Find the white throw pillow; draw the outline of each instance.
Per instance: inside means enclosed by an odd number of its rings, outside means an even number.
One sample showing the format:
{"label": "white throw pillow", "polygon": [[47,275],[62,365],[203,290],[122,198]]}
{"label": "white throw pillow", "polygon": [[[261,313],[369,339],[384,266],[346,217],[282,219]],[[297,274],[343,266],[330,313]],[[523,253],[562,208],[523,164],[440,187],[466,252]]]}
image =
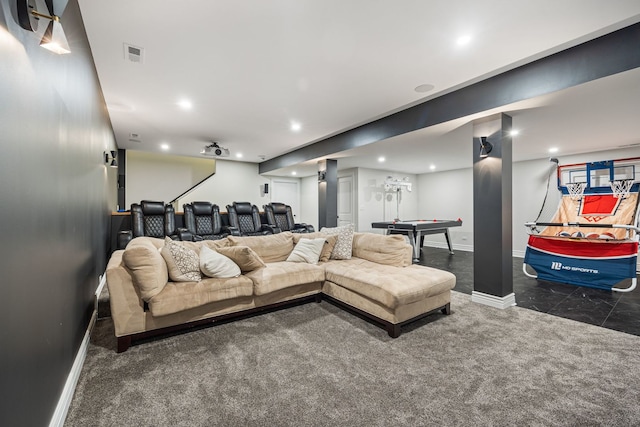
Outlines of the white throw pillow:
{"label": "white throw pillow", "polygon": [[326,240],[323,238],[317,238],[313,239],[301,239],[296,245],[286,261],[295,262],[303,262],[313,264],[317,264]]}
{"label": "white throw pillow", "polygon": [[352,252],[354,229],[354,224],[349,224],[344,226],[330,228],[324,227],[320,230],[320,233],[328,235],[338,235],[338,239],[330,258],[340,260],[347,260],[352,258]]}
{"label": "white throw pillow", "polygon": [[166,236],[164,245],[161,249],[161,254],[167,264],[169,276],[173,282],[198,281],[202,280],[199,266],[199,258],[197,253],[181,244],[172,240]]}
{"label": "white throw pillow", "polygon": [[238,277],[241,273],[240,268],[229,258],[211,249],[206,246],[202,246],[200,253],[200,269],[205,276],[217,278],[227,278]]}

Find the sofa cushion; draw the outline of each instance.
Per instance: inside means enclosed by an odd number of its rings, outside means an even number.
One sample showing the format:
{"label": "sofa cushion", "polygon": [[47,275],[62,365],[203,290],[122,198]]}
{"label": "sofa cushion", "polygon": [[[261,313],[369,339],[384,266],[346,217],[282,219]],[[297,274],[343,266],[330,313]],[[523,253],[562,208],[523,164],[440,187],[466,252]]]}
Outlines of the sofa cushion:
{"label": "sofa cushion", "polygon": [[296,246],[301,239],[312,239],[321,237],[325,239],[325,243],[322,250],[318,262],[325,262],[329,261],[330,257],[337,242],[338,238],[337,234],[332,235],[328,235],[323,233],[317,232],[312,233],[293,233],[293,241]]}
{"label": "sofa cushion", "polygon": [[254,291],[254,295],[264,295],[278,290],[303,284],[318,282],[323,282],[325,278],[324,268],[320,266],[306,263],[293,263],[284,261],[282,262],[269,263],[267,267],[255,270],[244,275],[253,281]]}
{"label": "sofa cushion", "polygon": [[198,282],[171,282],[158,294],[149,300],[149,307],[150,311],[153,316],[161,316],[176,313],[210,303],[219,301],[228,300],[240,297],[251,297],[253,290],[253,284],[251,280],[243,276],[231,278],[205,278]]}
{"label": "sofa cushion", "polygon": [[390,265],[400,267],[405,267],[412,264],[412,248],[406,241],[404,235],[384,235],[369,233],[354,233],[352,253],[354,257],[360,258],[380,264]]}
{"label": "sofa cushion", "polygon": [[358,258],[337,262],[330,262],[325,265],[326,279],[352,291],[375,301],[391,309],[430,297],[455,288],[456,277],[449,272],[419,265],[412,265],[405,267],[398,267],[387,265],[382,265],[366,260]]}
{"label": "sofa cushion", "polygon": [[246,246],[230,246],[232,247],[217,248],[217,252],[231,259],[235,263],[236,263],[242,272],[249,272],[265,266],[265,264],[261,258],[250,248]]}
{"label": "sofa cushion", "polygon": [[247,246],[254,250],[263,261],[267,263],[281,261],[285,261],[293,249],[293,233],[289,232],[260,236],[242,236],[244,237],[230,236],[227,238],[231,246]]}
{"label": "sofa cushion", "polygon": [[237,264],[236,264],[229,258],[213,250],[206,246],[202,246],[200,250],[199,257],[200,270],[205,275],[209,277],[226,278],[236,277],[240,275],[241,271]]}
{"label": "sofa cushion", "polygon": [[182,244],[174,241],[167,237],[165,237],[165,244],[161,250],[161,254],[165,261],[168,269],[171,280],[176,282],[187,281],[199,281],[201,276],[198,253],[186,247]]}
{"label": "sofa cushion", "polygon": [[141,298],[146,301],[161,292],[167,283],[168,279],[168,271],[167,266],[158,249],[152,240],[159,240],[146,237],[137,237],[130,241],[123,253],[122,258],[126,266],[131,272],[134,285],[138,288]]}
{"label": "sofa cushion", "polygon": [[326,243],[325,238],[317,238],[315,239],[301,239],[296,245],[286,261],[291,262],[303,262],[313,264],[317,264],[322,251]]}
{"label": "sofa cushion", "polygon": [[330,257],[331,259],[346,260],[352,258],[352,249],[354,229],[354,224],[349,224],[344,226],[328,228],[324,226],[320,231],[320,233],[326,235],[337,235],[338,237],[337,242]]}

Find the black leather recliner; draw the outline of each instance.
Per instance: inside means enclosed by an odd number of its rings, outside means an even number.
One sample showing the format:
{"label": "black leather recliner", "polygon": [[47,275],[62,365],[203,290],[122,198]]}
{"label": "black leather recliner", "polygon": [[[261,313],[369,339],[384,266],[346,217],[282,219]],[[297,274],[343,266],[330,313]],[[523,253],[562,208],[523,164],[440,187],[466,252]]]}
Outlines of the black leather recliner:
{"label": "black leather recliner", "polygon": [[161,201],[152,201],[144,200],[137,204],[131,204],[131,231],[121,231],[118,236],[118,248],[123,250],[132,238],[143,236],[158,238],[169,237],[174,240],[193,240],[193,236],[185,229],[176,229],[175,220],[175,212],[172,206]]}
{"label": "black leather recliner", "polygon": [[290,231],[296,233],[310,233],[315,231],[313,226],[305,223],[296,223],[290,206],[283,203],[273,202],[263,206],[267,221],[270,226],[276,227],[283,231]]}
{"label": "black leather recliner", "polygon": [[194,236],[194,240],[216,240],[225,238],[229,235],[241,235],[236,227],[223,226],[222,218],[218,205],[202,201],[196,201],[192,203],[183,205],[185,226]]}
{"label": "black leather recliner", "polygon": [[230,226],[235,227],[239,232],[241,236],[254,236],[272,234],[280,232],[280,230],[267,224],[262,224],[261,221],[258,207],[248,202],[233,202],[233,204],[226,206]]}

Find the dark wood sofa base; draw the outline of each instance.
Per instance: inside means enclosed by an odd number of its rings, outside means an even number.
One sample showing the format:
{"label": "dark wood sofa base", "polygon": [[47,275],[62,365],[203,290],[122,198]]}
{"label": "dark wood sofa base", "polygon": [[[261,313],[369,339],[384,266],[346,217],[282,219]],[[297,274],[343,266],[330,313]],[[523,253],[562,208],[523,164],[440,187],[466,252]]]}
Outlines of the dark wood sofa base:
{"label": "dark wood sofa base", "polygon": [[350,305],[325,294],[323,294],[322,299],[326,300],[366,320],[384,327],[388,334],[392,338],[398,338],[401,334],[401,327],[430,315],[438,311],[446,315],[451,315],[450,303],[414,317],[403,322],[395,324],[387,321]]}
{"label": "dark wood sofa base", "polygon": [[259,307],[232,313],[225,314],[182,324],[138,333],[119,337],[117,337],[117,353],[121,353],[127,350],[130,346],[138,341],[147,340],[151,338],[170,335],[176,333],[183,333],[195,328],[211,326],[254,316],[268,312],[276,311],[281,309],[312,302],[322,302],[322,294],[318,294],[312,295]]}

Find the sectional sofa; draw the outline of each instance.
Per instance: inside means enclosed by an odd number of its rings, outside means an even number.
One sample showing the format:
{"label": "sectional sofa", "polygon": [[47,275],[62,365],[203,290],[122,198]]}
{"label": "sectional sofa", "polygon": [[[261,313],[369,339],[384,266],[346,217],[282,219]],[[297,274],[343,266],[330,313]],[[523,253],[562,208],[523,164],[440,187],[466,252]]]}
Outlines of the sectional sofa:
{"label": "sectional sofa", "polygon": [[182,242],[146,237],[134,238],[125,249],[114,252],[109,261],[106,272],[118,352],[126,351],[134,341],[206,323],[215,323],[293,304],[328,299],[358,314],[370,318],[383,325],[391,337],[396,338],[401,334],[401,326],[438,310],[450,314],[450,291],[455,287],[456,277],[449,272],[412,264],[412,250],[401,235],[384,236],[370,233],[354,233],[350,226],[322,230],[316,233],[296,234],[288,232],[266,236],[244,237],[231,236],[218,241]]}

